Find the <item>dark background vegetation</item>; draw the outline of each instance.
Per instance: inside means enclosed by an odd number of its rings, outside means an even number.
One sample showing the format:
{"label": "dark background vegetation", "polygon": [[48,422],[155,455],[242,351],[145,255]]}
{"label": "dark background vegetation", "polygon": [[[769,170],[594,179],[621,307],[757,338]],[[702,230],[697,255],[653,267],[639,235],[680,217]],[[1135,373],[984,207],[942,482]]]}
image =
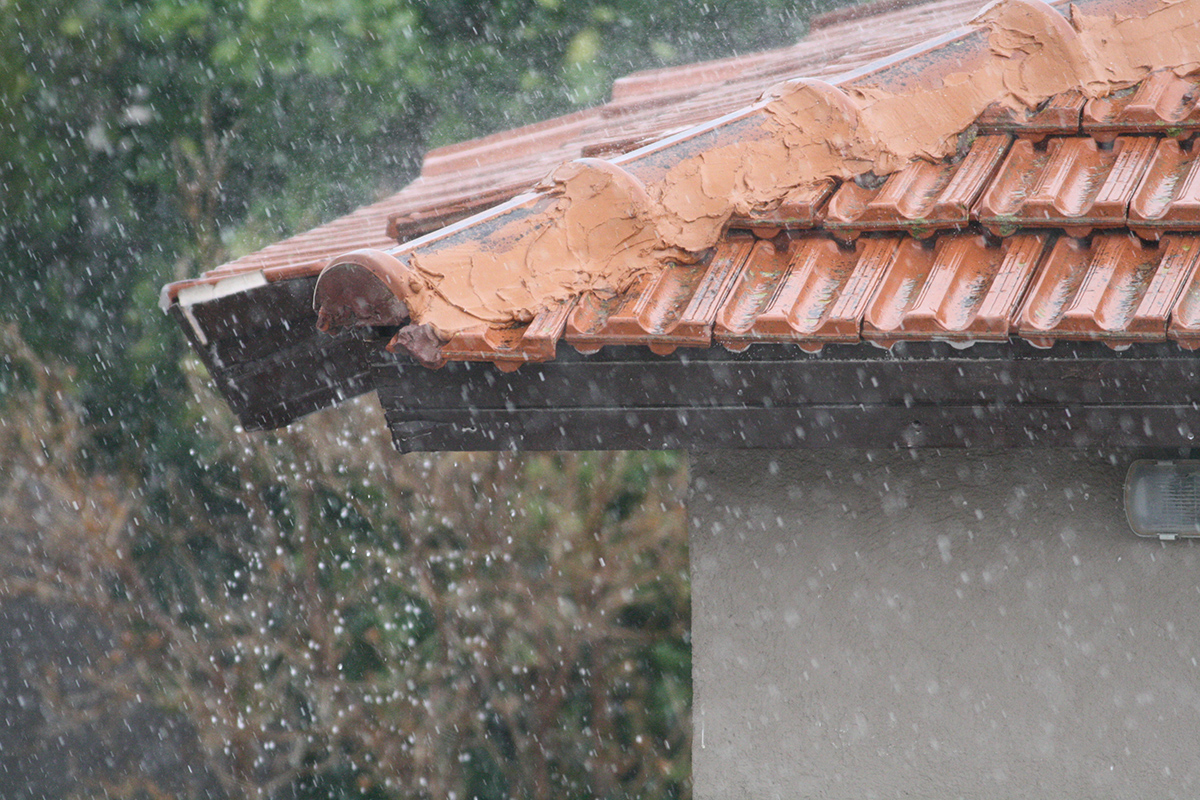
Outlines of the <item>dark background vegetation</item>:
{"label": "dark background vegetation", "polygon": [[603,102],[613,78],[638,69],[713,58],[790,43],[817,8],[776,0],[687,3],[547,0],[0,0],[0,638],[0,794],[7,798],[466,798],[685,797],[690,795],[690,601],[682,499],[685,465],[675,454],[397,456],[369,402],[354,402],[271,435],[238,430],[156,301],[159,288],[399,189],[416,174],[423,150]]}

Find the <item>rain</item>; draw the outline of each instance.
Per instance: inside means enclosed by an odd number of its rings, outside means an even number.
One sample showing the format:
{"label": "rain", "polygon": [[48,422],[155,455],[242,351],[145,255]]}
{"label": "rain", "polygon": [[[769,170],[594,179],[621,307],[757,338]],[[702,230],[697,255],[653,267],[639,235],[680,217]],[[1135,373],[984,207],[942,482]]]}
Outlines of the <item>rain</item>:
{"label": "rain", "polygon": [[[758,94],[792,75],[757,67],[756,54],[797,47],[835,75],[871,35],[890,53],[970,17],[966,2],[939,2],[881,34],[877,15],[915,5],[747,0],[697,3],[420,0],[157,0],[48,3],[0,0],[0,676],[0,796],[6,800],[342,800],[557,798],[1196,796],[1200,767],[1190,745],[1200,718],[1197,554],[1187,534],[1135,536],[1125,515],[1129,465],[1193,456],[1195,358],[1172,342],[903,341],[649,349],[637,343],[584,354],[559,343],[557,359],[512,371],[454,360],[436,371],[383,351],[388,326],[317,332],[310,280],[240,288],[218,320],[161,292],[425,181],[457,145],[617,103],[621,92],[661,94],[664,116],[721,92],[686,70],[696,63],[744,56]],[[606,158],[632,147],[616,117],[593,145]],[[505,419],[555,396],[570,402],[524,429]],[[420,237],[467,215],[454,207],[426,231],[420,219],[379,221]],[[500,169],[478,193],[515,191]],[[866,171],[851,185],[877,192],[887,179]],[[1171,472],[1161,496],[1193,486]],[[1003,237],[974,227],[992,250]]]}

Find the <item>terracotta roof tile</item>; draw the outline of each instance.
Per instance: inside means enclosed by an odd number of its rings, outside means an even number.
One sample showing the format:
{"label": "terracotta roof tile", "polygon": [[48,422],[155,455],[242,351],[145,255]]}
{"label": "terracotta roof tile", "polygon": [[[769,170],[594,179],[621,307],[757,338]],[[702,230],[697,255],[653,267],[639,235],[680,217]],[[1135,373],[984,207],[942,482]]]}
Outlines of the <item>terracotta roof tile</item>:
{"label": "terracotta roof tile", "polygon": [[711,345],[712,325],[720,305],[754,249],[761,248],[749,235],[728,238],[715,252],[708,264],[671,266],[654,276],[644,276],[632,289],[617,297],[606,300],[590,294],[582,298],[568,319],[565,339],[586,354],[608,344],[644,344],[657,353],[666,355],[680,346],[707,347]]}
{"label": "terracotta roof tile", "polygon": [[731,218],[730,227],[737,229],[744,228],[776,232],[782,228],[793,229],[810,229],[819,226],[825,217],[826,203],[839,184],[833,180],[826,180],[813,184],[800,187],[786,194],[777,206],[768,211],[756,212],[746,216],[736,215]]}
{"label": "terracotta roof tile", "polygon": [[1089,137],[1054,137],[1042,148],[1025,139],[1014,143],[998,175],[980,201],[977,215],[980,222],[997,235],[1007,235],[1022,226],[1063,228],[1074,235],[1085,235],[1095,228],[1115,228],[1124,226],[1129,202],[1153,156],[1157,141],[1149,136],[1119,136],[1109,148]]}
{"label": "terracotta roof tile", "polygon": [[859,16],[831,17],[805,39],[790,47],[713,61],[637,73],[615,81],[609,104],[428,152],[421,175],[401,191],[343,217],[218,267],[201,278],[173,284],[165,289],[165,301],[173,301],[181,288],[213,282],[234,274],[287,266],[286,275],[317,274],[332,255],[365,247],[382,248],[429,233],[528,189],[559,164],[579,157],[623,153],[749,104],[775,82],[798,75],[829,76],[865,65],[881,54],[890,54],[961,25],[979,10],[978,0],[944,0],[916,5],[894,1],[865,4]]}
{"label": "terracotta roof tile", "polygon": [[[761,241],[732,288],[727,300],[719,311],[714,323],[714,339],[731,351],[743,351],[753,342],[770,341],[770,336],[777,335],[793,338],[794,327],[786,324],[785,317],[790,308],[780,311],[775,305],[776,298],[786,290],[781,284],[790,267],[794,250],[786,235],[777,242]],[[830,239],[822,239],[834,254],[838,251],[837,244]]]}
{"label": "terracotta roof tile", "polygon": [[[1192,273],[1183,280],[1183,288],[1171,309],[1167,335],[1169,339],[1176,341],[1180,346],[1189,349],[1200,349],[1200,276],[1193,267]],[[1193,243],[1192,250],[1200,245]],[[1186,245],[1179,249],[1184,250]]]}
{"label": "terracotta roof tile", "polygon": [[978,138],[962,160],[935,164],[920,159],[894,173],[875,187],[867,188],[854,181],[845,182],[830,201],[824,226],[836,234],[854,236],[869,230],[907,230],[915,236],[924,237],[941,230],[961,229],[969,223],[971,208],[996,171],[1008,150],[1009,136],[991,135]]}
{"label": "terracotta roof tile", "polygon": [[796,344],[811,353],[831,342],[852,343],[860,341],[860,320],[867,301],[884,271],[896,258],[902,239],[860,239],[850,248],[830,238],[816,235],[803,237],[791,243],[788,266],[780,271],[776,254],[767,250],[764,265],[753,264],[718,317],[720,321],[715,339],[735,351],[757,342],[779,342]]}
{"label": "terracotta roof tile", "polygon": [[810,30],[816,31],[826,29],[844,23],[867,19],[878,16],[886,12],[907,9],[922,5],[922,0],[875,0],[832,10],[816,16],[810,21]]}
{"label": "terracotta roof tile", "polygon": [[[615,298],[584,295],[566,316],[561,338],[586,354],[608,345],[643,345],[664,354],[680,346],[707,347],[715,343],[737,352],[754,343],[785,342],[813,352],[830,343],[870,341],[887,347],[900,340],[1003,341],[1016,334],[1044,347],[1060,339],[1104,340],[1115,346],[1166,339],[1171,306],[1193,274],[1200,249],[1200,220],[1192,210],[1197,158],[1175,140],[1141,136],[1118,137],[1111,148],[1088,137],[1052,137],[1043,147],[1018,139],[1003,169],[996,169],[1010,141],[1007,134],[977,137],[961,160],[940,164],[916,162],[870,190],[848,181],[829,197],[829,186],[807,197],[798,214],[785,208],[734,220],[731,227],[753,228],[760,238],[732,231],[704,265],[677,265],[640,281]],[[507,361],[508,365],[555,357],[545,340],[538,348],[447,345],[447,359]],[[1162,244],[1143,243],[1125,227],[1125,206],[1139,185],[1135,208],[1149,208],[1147,197],[1176,212],[1168,221],[1139,219]],[[1012,214],[1001,213],[981,199],[979,218],[993,233],[973,227],[966,210],[989,183],[993,196],[1022,198]],[[1193,318],[1172,327],[1171,338],[1200,345],[1200,298]],[[813,227],[841,236],[852,232],[855,244],[841,243]],[[1086,237],[1091,228],[1117,229]],[[517,342],[524,328],[509,334]]]}
{"label": "terracotta roof tile", "polygon": [[996,241],[977,233],[962,233],[939,237],[934,247],[909,248],[909,258],[889,271],[868,306],[863,323],[863,336],[887,347],[901,340],[939,340],[955,342],[1006,341],[1009,337],[1013,313],[1024,295],[1049,237],[1046,233],[1025,234]]}
{"label": "terracotta roof tile", "polygon": [[1030,109],[1014,109],[998,103],[990,105],[976,121],[981,133],[1009,133],[1021,138],[1039,142],[1049,135],[1068,135],[1078,133],[1086,99],[1080,91],[1069,91],[1054,96],[1046,103]]}
{"label": "terracotta roof tile", "polygon": [[1019,316],[1018,331],[1022,337],[1038,346],[1049,346],[1059,339],[1100,339],[1118,348],[1138,341],[1165,341],[1169,311],[1186,280],[1194,275],[1200,242],[1195,235],[1164,237],[1158,245],[1148,244],[1126,232],[1097,234],[1089,241],[1064,236],[1057,242],[1041,269]]}
{"label": "terracotta roof tile", "polygon": [[1148,239],[1158,239],[1165,230],[1195,230],[1200,227],[1200,150],[1193,141],[1189,150],[1170,138],[1159,141],[1152,161],[1130,204],[1128,217],[1130,226],[1138,235]]}
{"label": "terracotta roof tile", "polygon": [[1183,79],[1168,70],[1150,74],[1139,86],[1109,96],[1088,101],[1082,116],[1082,130],[1100,141],[1108,141],[1119,133],[1160,133],[1178,138],[1184,138],[1200,130],[1200,83],[1195,79]]}
{"label": "terracotta roof tile", "polygon": [[529,324],[507,328],[491,328],[459,333],[441,348],[445,360],[466,361],[486,360],[492,362],[503,371],[511,371],[530,361],[539,362],[555,358],[558,342],[564,333],[568,318],[579,300],[572,298],[538,314]]}

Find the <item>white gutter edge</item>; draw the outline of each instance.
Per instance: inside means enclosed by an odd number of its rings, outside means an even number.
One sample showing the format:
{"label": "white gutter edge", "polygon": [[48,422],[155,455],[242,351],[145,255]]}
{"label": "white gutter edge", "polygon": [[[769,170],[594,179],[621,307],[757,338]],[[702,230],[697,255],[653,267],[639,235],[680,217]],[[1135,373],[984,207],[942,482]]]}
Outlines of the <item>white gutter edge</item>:
{"label": "white gutter edge", "polygon": [[[250,291],[268,284],[263,271],[259,270],[232,276],[215,282],[195,285],[182,288],[178,291],[175,302],[187,320],[201,345],[207,345],[209,341],[191,311],[191,306],[212,301],[235,294]],[[160,295],[160,308],[166,313],[171,304],[165,288]]]}

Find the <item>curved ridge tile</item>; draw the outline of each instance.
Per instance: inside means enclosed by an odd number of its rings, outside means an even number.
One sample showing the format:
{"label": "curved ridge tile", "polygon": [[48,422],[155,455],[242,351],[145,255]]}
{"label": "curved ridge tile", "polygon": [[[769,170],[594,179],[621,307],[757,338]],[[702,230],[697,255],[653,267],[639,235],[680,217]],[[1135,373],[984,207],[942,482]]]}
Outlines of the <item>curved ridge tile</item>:
{"label": "curved ridge tile", "polygon": [[313,309],[317,312],[317,328],[326,334],[344,326],[395,326],[407,322],[410,316],[409,304],[418,299],[425,286],[420,277],[392,255],[378,250],[360,249],[334,258],[319,274],[313,296]]}

